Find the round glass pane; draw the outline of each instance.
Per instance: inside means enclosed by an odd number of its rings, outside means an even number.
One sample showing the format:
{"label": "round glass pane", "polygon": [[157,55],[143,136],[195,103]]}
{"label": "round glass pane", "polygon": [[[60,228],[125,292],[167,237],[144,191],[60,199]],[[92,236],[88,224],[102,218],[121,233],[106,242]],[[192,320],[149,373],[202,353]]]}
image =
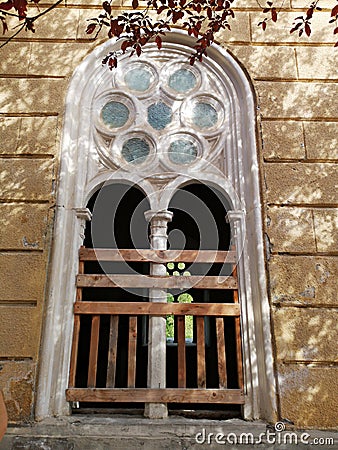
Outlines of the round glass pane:
{"label": "round glass pane", "polygon": [[172,112],[171,108],[162,102],[158,102],[149,106],[148,111],[148,121],[153,128],[157,130],[162,130],[171,122],[172,118]]}
{"label": "round glass pane", "polygon": [[211,104],[204,102],[199,102],[194,105],[192,113],[192,120],[195,125],[201,129],[205,129],[213,127],[217,123],[218,119],[218,115],[217,111]]}
{"label": "round glass pane", "polygon": [[128,71],[125,76],[124,80],[129,89],[140,92],[144,92],[148,90],[150,86],[151,82],[151,73],[147,69],[143,68],[135,68]]}
{"label": "round glass pane", "polygon": [[185,93],[191,90],[195,87],[197,82],[196,77],[192,71],[185,69],[179,69],[170,75],[168,85],[169,83],[169,87],[179,93]]}
{"label": "round glass pane", "polygon": [[116,101],[109,102],[102,108],[101,115],[103,121],[108,127],[113,128],[119,128],[125,125],[129,118],[129,111],[128,107],[124,104],[120,102]]}
{"label": "round glass pane", "polygon": [[146,159],[150,152],[150,147],[148,143],[144,139],[138,138],[131,138],[124,143],[122,149],[121,153],[124,159],[129,163],[138,164],[143,163]]}
{"label": "round glass pane", "polygon": [[170,145],[168,152],[169,159],[176,164],[187,164],[192,163],[196,159],[197,155],[197,149],[194,143],[189,140],[184,139],[180,139],[172,142]]}

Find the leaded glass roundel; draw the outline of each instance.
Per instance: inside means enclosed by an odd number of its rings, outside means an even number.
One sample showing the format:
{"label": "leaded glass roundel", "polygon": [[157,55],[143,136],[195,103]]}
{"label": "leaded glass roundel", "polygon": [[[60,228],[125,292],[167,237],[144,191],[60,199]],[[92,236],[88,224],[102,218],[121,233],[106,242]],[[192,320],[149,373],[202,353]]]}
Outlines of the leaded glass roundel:
{"label": "leaded glass roundel", "polygon": [[169,87],[175,91],[179,93],[184,93],[188,92],[193,89],[196,85],[197,81],[196,77],[191,70],[182,68],[182,69],[177,70],[170,75],[168,82]]}
{"label": "leaded glass roundel", "polygon": [[150,147],[148,142],[144,139],[137,137],[133,137],[124,142],[121,153],[123,157],[128,163],[139,164],[143,163],[146,159],[150,152]]}
{"label": "leaded glass roundel", "polygon": [[192,121],[197,128],[206,129],[214,127],[217,123],[218,119],[218,113],[216,109],[209,103],[203,102],[199,102],[194,105],[192,113]]}
{"label": "leaded glass roundel", "polygon": [[127,122],[129,118],[129,111],[128,107],[124,104],[118,101],[110,101],[104,105],[101,112],[101,116],[104,123],[110,128],[119,128],[124,126]]}
{"label": "leaded glass roundel", "polygon": [[151,84],[152,78],[152,74],[148,69],[140,67],[135,67],[127,72],[125,75],[124,80],[129,89],[140,92],[144,92],[148,90]]}
{"label": "leaded glass roundel", "polygon": [[198,152],[195,143],[188,139],[181,138],[171,142],[168,150],[168,154],[170,161],[176,164],[187,164],[192,163],[196,159]]}
{"label": "leaded glass roundel", "polygon": [[148,107],[148,121],[153,128],[157,130],[162,130],[171,122],[172,118],[172,112],[171,108],[162,102],[158,102],[153,104]]}

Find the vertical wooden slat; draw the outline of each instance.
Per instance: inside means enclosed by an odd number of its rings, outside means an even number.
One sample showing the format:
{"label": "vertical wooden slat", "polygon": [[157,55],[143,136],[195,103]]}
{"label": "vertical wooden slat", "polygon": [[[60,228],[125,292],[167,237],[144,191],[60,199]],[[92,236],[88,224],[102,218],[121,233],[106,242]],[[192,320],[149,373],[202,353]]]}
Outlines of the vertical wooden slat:
{"label": "vertical wooden slat", "polygon": [[[240,389],[243,389],[244,384],[243,375],[242,351],[241,329],[240,318],[239,316],[238,316],[234,318],[235,322],[235,327],[236,349],[237,364],[238,380],[238,385]],[[238,304],[239,302],[238,294],[238,290],[234,290],[233,295],[234,303]],[[237,279],[237,267],[233,265],[233,277]]]}
{"label": "vertical wooden slat", "polygon": [[204,320],[204,316],[197,316],[196,319],[197,341],[197,388],[206,388],[206,377],[205,354],[205,337]]}
{"label": "vertical wooden slat", "polygon": [[130,316],[129,321],[129,328],[128,351],[128,379],[127,383],[129,388],[135,387],[136,379],[136,361],[137,339],[137,316]]}
{"label": "vertical wooden slat", "polygon": [[178,355],[178,388],[186,388],[186,357],[185,334],[185,316],[177,316],[177,323]]}
{"label": "vertical wooden slat", "polygon": [[[74,324],[72,342],[72,346],[70,362],[69,385],[69,387],[75,387],[76,371],[77,367],[78,347],[79,342],[80,324],[80,315],[74,315]],[[82,301],[82,288],[77,287],[76,292],[76,301]],[[83,275],[84,271],[84,262],[80,260],[79,265],[78,273]],[[81,249],[85,247],[82,246]]]}
{"label": "vertical wooden slat", "polygon": [[106,387],[115,387],[116,368],[117,354],[118,327],[119,320],[119,316],[115,315],[111,315],[110,318],[109,344],[108,357],[107,375],[106,380]]}
{"label": "vertical wooden slat", "polygon": [[219,386],[221,388],[227,388],[227,382],[226,359],[225,345],[224,330],[224,319],[217,316],[216,321],[216,328],[217,344],[218,364]]}
{"label": "vertical wooden slat", "polygon": [[98,354],[99,337],[100,321],[100,315],[92,315],[91,334],[89,360],[88,374],[87,385],[89,387],[96,387],[96,376],[97,372]]}

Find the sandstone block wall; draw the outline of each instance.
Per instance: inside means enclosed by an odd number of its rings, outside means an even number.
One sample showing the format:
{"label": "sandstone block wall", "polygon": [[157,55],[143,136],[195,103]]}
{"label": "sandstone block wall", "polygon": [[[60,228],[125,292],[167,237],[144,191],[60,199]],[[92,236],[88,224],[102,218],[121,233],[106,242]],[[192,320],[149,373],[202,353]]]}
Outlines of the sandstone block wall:
{"label": "sandstone block wall", "polygon": [[[334,37],[326,25],[334,0],[325,0],[323,11],[314,16],[312,38],[299,37],[288,32],[293,17],[301,12],[306,1],[296,0],[284,1],[285,16],[264,33],[257,25],[261,19],[255,0],[247,0],[237,12],[232,34],[227,31],[218,34],[219,43],[229,50],[243,66],[252,80],[257,99],[257,135],[259,146],[268,274],[278,383],[280,416],[289,418],[299,427],[332,427],[336,425],[334,382],[337,378],[337,297],[335,283],[337,275],[337,156],[337,50],[333,49]],[[36,34],[22,32],[16,39],[0,50],[0,182],[0,215],[1,223],[0,246],[0,385],[4,392],[11,421],[32,421],[36,377],[54,216],[59,147],[66,91],[72,71],[101,41],[94,42],[85,34],[86,20],[97,15],[101,3],[96,0],[70,0],[37,23]],[[130,1],[113,0],[116,10],[130,9]],[[51,2],[44,2],[40,7],[46,7]]]}

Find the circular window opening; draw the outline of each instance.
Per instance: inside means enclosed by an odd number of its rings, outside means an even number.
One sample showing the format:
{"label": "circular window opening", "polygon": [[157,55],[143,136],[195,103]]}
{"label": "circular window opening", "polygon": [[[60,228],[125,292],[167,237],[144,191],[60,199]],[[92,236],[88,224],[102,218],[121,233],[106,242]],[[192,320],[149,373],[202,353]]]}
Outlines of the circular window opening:
{"label": "circular window opening", "polygon": [[158,102],[153,104],[148,107],[148,122],[154,129],[159,130],[163,129],[171,122],[172,118],[172,112],[171,108],[162,102]]}
{"label": "circular window opening", "polygon": [[196,77],[192,71],[187,69],[179,69],[170,75],[168,83],[169,87],[179,93],[186,93],[193,89],[197,85],[197,81]]}
{"label": "circular window opening", "polygon": [[147,91],[150,87],[152,80],[152,75],[148,69],[144,68],[133,68],[126,73],[124,79],[125,84],[132,90],[139,92],[143,92]]}
{"label": "circular window opening", "polygon": [[170,161],[176,164],[187,164],[191,163],[196,160],[198,152],[195,143],[187,139],[179,139],[172,142],[171,143],[168,150],[168,154]]}
{"label": "circular window opening", "polygon": [[123,144],[121,153],[124,159],[129,163],[136,164],[140,164],[144,162],[148,156],[150,152],[150,147],[148,143],[145,139],[135,137],[129,139]]}
{"label": "circular window opening", "polygon": [[104,123],[106,125],[110,128],[119,128],[124,126],[127,122],[129,118],[130,113],[128,107],[124,104],[118,101],[110,101],[104,105],[101,112],[101,116]]}
{"label": "circular window opening", "polygon": [[216,109],[211,104],[204,102],[199,102],[194,105],[192,113],[192,121],[197,128],[204,129],[208,129],[213,127],[217,124],[218,120],[218,113]]}

